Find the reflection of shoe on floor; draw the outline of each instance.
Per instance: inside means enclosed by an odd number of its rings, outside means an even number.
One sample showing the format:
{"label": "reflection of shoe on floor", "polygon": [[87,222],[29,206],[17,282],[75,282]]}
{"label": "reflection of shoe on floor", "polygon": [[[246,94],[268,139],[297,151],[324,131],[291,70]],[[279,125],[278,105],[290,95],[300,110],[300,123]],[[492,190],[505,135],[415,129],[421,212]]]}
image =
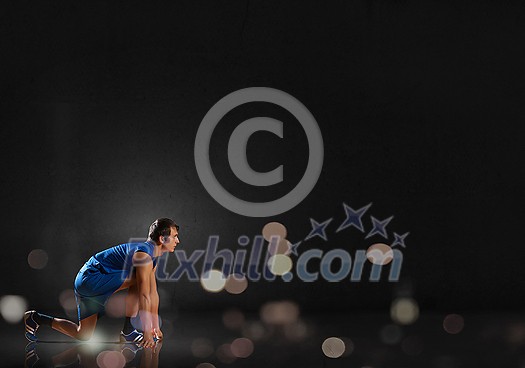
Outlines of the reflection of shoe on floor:
{"label": "reflection of shoe on floor", "polygon": [[34,316],[36,312],[37,311],[31,310],[33,311],[26,311],[24,315],[25,333],[26,338],[30,341],[37,341],[36,331],[38,330],[39,326],[39,324],[34,320]]}
{"label": "reflection of shoe on floor", "polygon": [[25,350],[25,360],[24,367],[27,368],[31,368],[36,364],[39,359],[39,358],[36,352],[36,344],[35,342],[31,342],[26,345]]}
{"label": "reflection of shoe on floor", "polygon": [[128,334],[124,334],[121,330],[120,335],[120,342],[124,342],[139,343],[143,340],[143,333],[140,332],[135,329],[131,332]]}
{"label": "reflection of shoe on floor", "polygon": [[134,343],[127,343],[122,345],[124,346],[121,348],[121,352],[124,356],[125,357],[127,362],[129,362],[134,359],[136,354],[139,350],[143,349],[143,347],[138,345]]}
{"label": "reflection of shoe on floor", "polygon": [[131,343],[123,343],[121,346],[121,352],[125,359],[127,363],[126,366],[132,367],[136,367],[140,366],[140,361],[143,347],[138,345],[139,344]]}
{"label": "reflection of shoe on floor", "polygon": [[121,351],[123,353],[126,351],[132,352],[134,356],[135,355],[137,351],[138,351],[144,348],[143,347],[133,343],[131,344],[123,344],[123,348],[122,346]]}

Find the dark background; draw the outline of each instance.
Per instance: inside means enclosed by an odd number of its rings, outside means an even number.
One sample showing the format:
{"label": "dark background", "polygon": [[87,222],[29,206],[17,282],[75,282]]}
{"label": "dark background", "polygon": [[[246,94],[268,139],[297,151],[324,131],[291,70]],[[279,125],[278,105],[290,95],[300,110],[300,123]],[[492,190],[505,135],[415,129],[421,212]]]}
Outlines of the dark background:
{"label": "dark background", "polygon": [[[207,2],[194,0],[134,6],[126,2],[3,2],[0,6],[1,57],[2,203],[2,261],[0,294],[24,294],[32,307],[57,308],[59,292],[72,287],[76,272],[90,255],[109,246],[147,235],[147,227],[156,217],[171,216],[181,225],[181,250],[204,249],[209,235],[221,235],[220,248],[236,249],[238,235],[256,236],[267,221],[286,223],[291,241],[303,239],[310,230],[309,217],[319,221],[335,217],[328,229],[329,243],[316,238],[299,249],[364,249],[382,237],[366,239],[354,229],[336,234],[334,230],[344,219],[342,201],[357,209],[373,201],[369,214],[379,219],[395,216],[387,229],[401,234],[408,231],[401,283],[340,282],[286,283],[280,281],[251,283],[243,295],[211,294],[187,280],[159,284],[173,309],[217,309],[232,305],[255,311],[266,301],[286,298],[297,301],[303,310],[315,311],[388,309],[392,296],[412,295],[423,309],[447,312],[467,310],[521,310],[524,306],[523,184],[524,82],[524,5],[517,1],[252,1]],[[199,181],[193,160],[193,144],[199,124],[210,107],[231,91],[254,86],[278,88],[299,99],[314,115],[322,131],[325,147],[324,169],[315,188],[303,202],[286,213],[267,219],[247,218],[228,211],[213,200]],[[224,185],[245,198],[275,199],[295,185],[304,167],[307,147],[297,121],[278,108],[255,103],[241,107],[223,120],[212,144],[214,170]],[[261,132],[250,141],[249,159],[254,169],[263,171],[285,164],[285,183],[262,193],[243,186],[228,168],[224,141],[237,124],[248,117],[269,115],[285,121],[285,137],[282,141]],[[43,271],[29,268],[26,255],[34,248],[45,249],[50,259]],[[364,227],[372,228],[367,215]],[[177,268],[173,257],[169,267]]]}

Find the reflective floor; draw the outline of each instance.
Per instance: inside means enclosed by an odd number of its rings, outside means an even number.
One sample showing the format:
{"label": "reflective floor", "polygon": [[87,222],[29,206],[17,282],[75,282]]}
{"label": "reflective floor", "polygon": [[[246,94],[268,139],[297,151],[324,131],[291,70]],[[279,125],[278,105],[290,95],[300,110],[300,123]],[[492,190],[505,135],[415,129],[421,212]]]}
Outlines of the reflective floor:
{"label": "reflective floor", "polygon": [[40,343],[30,344],[24,338],[22,325],[1,324],[1,367],[194,367],[204,368],[223,367],[433,367],[439,368],[468,367],[525,367],[525,315],[513,314],[465,314],[461,316],[447,316],[435,313],[422,313],[415,322],[409,325],[393,324],[389,314],[320,314],[302,315],[292,321],[287,320],[286,312],[275,311],[272,318],[264,320],[257,314],[252,315],[229,309],[226,313],[181,313],[164,317],[163,328],[165,340],[154,349],[138,349],[133,344],[117,344],[122,319],[103,317],[91,342],[77,343],[44,326],[39,332]]}

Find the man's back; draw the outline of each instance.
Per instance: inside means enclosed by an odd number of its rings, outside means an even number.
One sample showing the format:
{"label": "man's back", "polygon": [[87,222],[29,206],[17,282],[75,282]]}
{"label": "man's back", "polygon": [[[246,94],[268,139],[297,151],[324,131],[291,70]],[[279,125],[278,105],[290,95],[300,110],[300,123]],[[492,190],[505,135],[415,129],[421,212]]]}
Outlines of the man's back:
{"label": "man's back", "polygon": [[156,264],[156,257],[154,258],[154,245],[150,242],[142,242],[138,243],[128,243],[120,244],[97,253],[85,263],[98,269],[104,273],[123,273],[123,277],[127,277],[131,270],[133,255],[138,251],[147,253],[153,260],[153,268]]}

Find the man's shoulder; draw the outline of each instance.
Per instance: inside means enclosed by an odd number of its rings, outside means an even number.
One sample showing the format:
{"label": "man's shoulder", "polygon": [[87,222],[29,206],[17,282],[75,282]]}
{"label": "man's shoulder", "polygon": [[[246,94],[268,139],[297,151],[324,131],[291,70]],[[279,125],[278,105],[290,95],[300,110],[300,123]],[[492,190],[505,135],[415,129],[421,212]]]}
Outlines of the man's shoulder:
{"label": "man's shoulder", "polygon": [[132,258],[134,267],[135,266],[140,266],[148,264],[151,264],[153,260],[152,256],[153,255],[148,252],[142,251],[137,248],[137,249],[133,254]]}
{"label": "man's shoulder", "polygon": [[128,243],[129,249],[131,253],[146,253],[152,256],[153,254],[154,249],[152,244],[148,242],[135,242],[131,243]]}

